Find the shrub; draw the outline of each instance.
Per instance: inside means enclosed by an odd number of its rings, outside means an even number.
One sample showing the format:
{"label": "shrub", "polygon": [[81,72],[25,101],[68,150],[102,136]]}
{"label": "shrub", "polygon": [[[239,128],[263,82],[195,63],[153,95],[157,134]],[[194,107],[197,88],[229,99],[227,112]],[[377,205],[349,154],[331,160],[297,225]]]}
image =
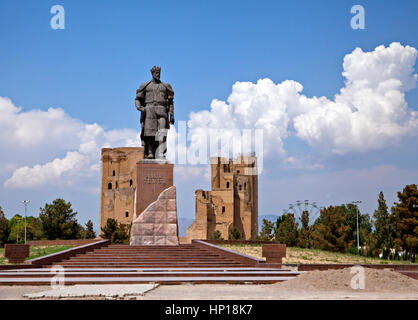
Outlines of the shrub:
{"label": "shrub", "polygon": [[215,230],[212,235],[211,238],[213,240],[223,240],[221,233],[219,230]]}
{"label": "shrub", "polygon": [[239,231],[236,227],[235,227],[231,229],[229,233],[229,240],[237,240],[241,239],[241,235]]}

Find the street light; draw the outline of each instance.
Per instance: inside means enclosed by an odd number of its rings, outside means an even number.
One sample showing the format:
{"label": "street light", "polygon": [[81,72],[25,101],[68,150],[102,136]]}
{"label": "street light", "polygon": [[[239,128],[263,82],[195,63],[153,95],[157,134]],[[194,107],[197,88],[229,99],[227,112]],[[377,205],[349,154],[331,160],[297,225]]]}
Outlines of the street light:
{"label": "street light", "polygon": [[27,210],[27,206],[30,202],[30,200],[23,200],[22,203],[24,204],[25,208],[25,243],[26,245],[27,235],[27,227],[26,220]]}
{"label": "street light", "polygon": [[357,245],[358,251],[360,250],[359,239],[359,210],[357,204],[359,204],[363,202],[361,201],[353,201],[352,204],[356,205],[357,221]]}

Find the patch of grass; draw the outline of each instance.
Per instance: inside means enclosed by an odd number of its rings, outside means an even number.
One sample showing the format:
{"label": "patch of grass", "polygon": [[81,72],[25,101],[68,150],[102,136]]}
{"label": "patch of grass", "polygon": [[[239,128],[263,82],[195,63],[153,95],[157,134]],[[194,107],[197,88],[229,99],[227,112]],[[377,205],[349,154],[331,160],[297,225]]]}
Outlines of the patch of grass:
{"label": "patch of grass", "polygon": [[[30,256],[25,260],[29,260],[33,259],[47,255],[69,249],[72,246],[68,245],[63,245],[59,246],[30,246]],[[0,264],[8,264],[8,260],[4,257],[4,248],[0,248]]]}
{"label": "patch of grass", "polygon": [[26,260],[29,260],[55,253],[71,248],[71,246],[69,245],[62,245],[60,246],[31,246],[30,249],[30,255],[28,259]]}
{"label": "patch of grass", "polygon": [[0,264],[7,264],[7,260],[4,256],[4,248],[0,248]]}
{"label": "patch of grass", "polygon": [[[329,264],[333,263],[340,264],[412,264],[408,261],[398,260],[382,260],[378,258],[371,258],[348,253],[339,253],[324,251],[316,249],[308,249],[296,247],[286,247],[286,258],[283,259],[283,263],[292,264]],[[265,259],[261,256],[262,252],[262,245],[258,244],[244,245],[246,244],[224,245],[219,245],[219,246],[255,257],[259,259]]]}

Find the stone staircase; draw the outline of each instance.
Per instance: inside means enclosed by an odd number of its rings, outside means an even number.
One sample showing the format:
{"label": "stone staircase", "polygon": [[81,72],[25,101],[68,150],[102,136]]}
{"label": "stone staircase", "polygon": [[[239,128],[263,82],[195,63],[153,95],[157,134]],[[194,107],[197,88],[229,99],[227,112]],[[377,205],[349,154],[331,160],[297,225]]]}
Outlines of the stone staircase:
{"label": "stone staircase", "polygon": [[129,267],[140,268],[161,268],[168,267],[172,268],[209,267],[238,267],[253,266],[230,258],[224,257],[209,250],[193,245],[165,246],[138,246],[116,245],[110,245],[110,246],[94,250],[85,254],[77,255],[54,265],[60,265],[66,268],[125,268]]}
{"label": "stone staircase", "polygon": [[262,266],[256,260],[244,256],[208,246],[195,244],[174,246],[132,246],[115,244],[95,249],[82,254],[78,254],[54,263],[37,268],[23,269],[16,269],[0,271],[0,285],[50,285],[52,280],[57,284],[61,278],[63,284],[67,285],[80,284],[128,284],[149,283],[170,284],[193,283],[232,283],[236,284],[249,283],[265,284],[288,280],[297,276],[300,272],[279,269]]}

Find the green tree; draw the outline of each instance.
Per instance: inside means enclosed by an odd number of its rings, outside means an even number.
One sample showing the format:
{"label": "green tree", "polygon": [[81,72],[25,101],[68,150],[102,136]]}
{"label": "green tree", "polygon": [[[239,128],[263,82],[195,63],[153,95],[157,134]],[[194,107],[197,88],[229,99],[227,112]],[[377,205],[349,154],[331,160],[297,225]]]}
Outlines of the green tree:
{"label": "green tree", "polygon": [[84,225],[86,225],[85,236],[86,239],[92,239],[96,237],[96,234],[93,228],[93,222],[91,220],[87,220],[89,221]]}
{"label": "green tree", "polygon": [[212,235],[211,238],[213,240],[223,240],[221,232],[219,230],[215,230]]}
{"label": "green tree", "polygon": [[9,222],[5,216],[5,215],[0,205],[0,246],[4,246],[4,245],[7,241],[9,236],[10,230],[9,226]]}
{"label": "green tree", "polygon": [[42,226],[40,219],[32,216],[28,216],[30,217],[27,217],[27,239],[28,241],[35,240],[39,240],[44,238],[44,236]]}
{"label": "green tree", "polygon": [[274,230],[274,234],[276,234],[276,231],[281,223],[285,220],[286,216],[286,214],[282,214],[284,215],[279,216],[276,221],[275,223]]}
{"label": "green tree", "polygon": [[362,214],[359,210],[358,206],[354,204],[350,204],[344,205],[339,206],[341,209],[345,218],[345,224],[349,226],[349,228],[347,231],[347,239],[351,242],[354,247],[357,247],[357,215],[358,213],[359,236],[359,242],[360,246],[366,246],[370,245],[365,241],[369,239],[369,235],[372,231],[372,224],[370,216],[367,214]]}
{"label": "green tree", "polygon": [[348,239],[348,231],[350,227],[345,224],[345,216],[341,207],[330,206],[321,210],[320,215],[313,227],[312,235],[313,247],[318,249],[336,252],[344,252],[352,245],[353,241]]}
{"label": "green tree", "polygon": [[275,240],[280,242],[281,243],[286,244],[286,246],[295,246],[297,245],[298,233],[298,224],[295,219],[294,214],[288,213],[284,215],[284,219],[283,221],[279,223],[278,227],[275,232]]}
{"label": "green tree", "polygon": [[119,223],[115,231],[112,235],[111,240],[112,243],[129,243],[130,237],[130,228],[128,225]]}
{"label": "green tree", "polygon": [[77,225],[77,229],[76,238],[79,239],[86,239],[86,234],[87,230],[82,226],[84,225],[78,224]]}
{"label": "green tree", "polygon": [[241,239],[241,234],[237,228],[235,227],[234,227],[230,230],[229,235],[229,239],[232,240],[237,240]]}
{"label": "green tree", "polygon": [[397,192],[399,202],[395,202],[392,208],[393,221],[396,221],[395,240],[396,245],[406,252],[411,261],[415,260],[415,257],[418,250],[418,192],[416,183],[411,185],[406,185],[402,192]]}
{"label": "green tree", "polygon": [[375,211],[373,215],[374,221],[374,225],[375,229],[373,233],[374,247],[378,254],[382,252],[384,253],[384,258],[386,258],[389,249],[393,247],[393,231],[391,227],[390,215],[388,209],[384,195],[381,191],[378,198],[378,207]]}
{"label": "green tree", "polygon": [[109,239],[112,243],[129,243],[130,237],[131,224],[129,225],[118,223],[116,219],[108,218],[105,226],[101,228],[102,234],[101,232],[101,237],[105,239]]}
{"label": "green tree", "polygon": [[112,218],[108,218],[104,227],[101,228],[102,233],[100,234],[101,238],[111,240],[114,233],[115,233],[118,226],[118,222],[114,219]]}
{"label": "green tree", "polygon": [[[10,231],[8,239],[8,242],[13,243],[17,242],[17,235],[19,239],[19,243],[23,243],[25,236],[25,218],[17,214],[11,218],[9,222],[9,227]],[[43,239],[44,237],[40,219],[31,216],[26,217],[26,235],[27,241]]]}
{"label": "green tree", "polygon": [[262,224],[262,229],[259,236],[259,239],[265,241],[271,241],[274,236],[273,232],[274,230],[274,223],[266,219],[263,219]]}
{"label": "green tree", "polygon": [[311,244],[311,228],[309,225],[309,212],[305,210],[302,213],[301,219],[301,223],[302,225],[298,233],[298,236],[297,245],[302,248],[310,248]]}
{"label": "green tree", "polygon": [[71,207],[71,203],[66,201],[62,199],[55,199],[52,204],[45,204],[45,208],[40,208],[40,213],[39,218],[42,223],[42,227],[44,232],[45,237],[50,240],[61,239],[76,239],[81,237],[80,232],[82,227],[78,224],[75,218],[77,214]]}
{"label": "green tree", "polygon": [[15,214],[9,221],[9,231],[10,229],[9,236],[7,242],[12,243],[23,243],[24,241],[24,218],[18,214]]}

